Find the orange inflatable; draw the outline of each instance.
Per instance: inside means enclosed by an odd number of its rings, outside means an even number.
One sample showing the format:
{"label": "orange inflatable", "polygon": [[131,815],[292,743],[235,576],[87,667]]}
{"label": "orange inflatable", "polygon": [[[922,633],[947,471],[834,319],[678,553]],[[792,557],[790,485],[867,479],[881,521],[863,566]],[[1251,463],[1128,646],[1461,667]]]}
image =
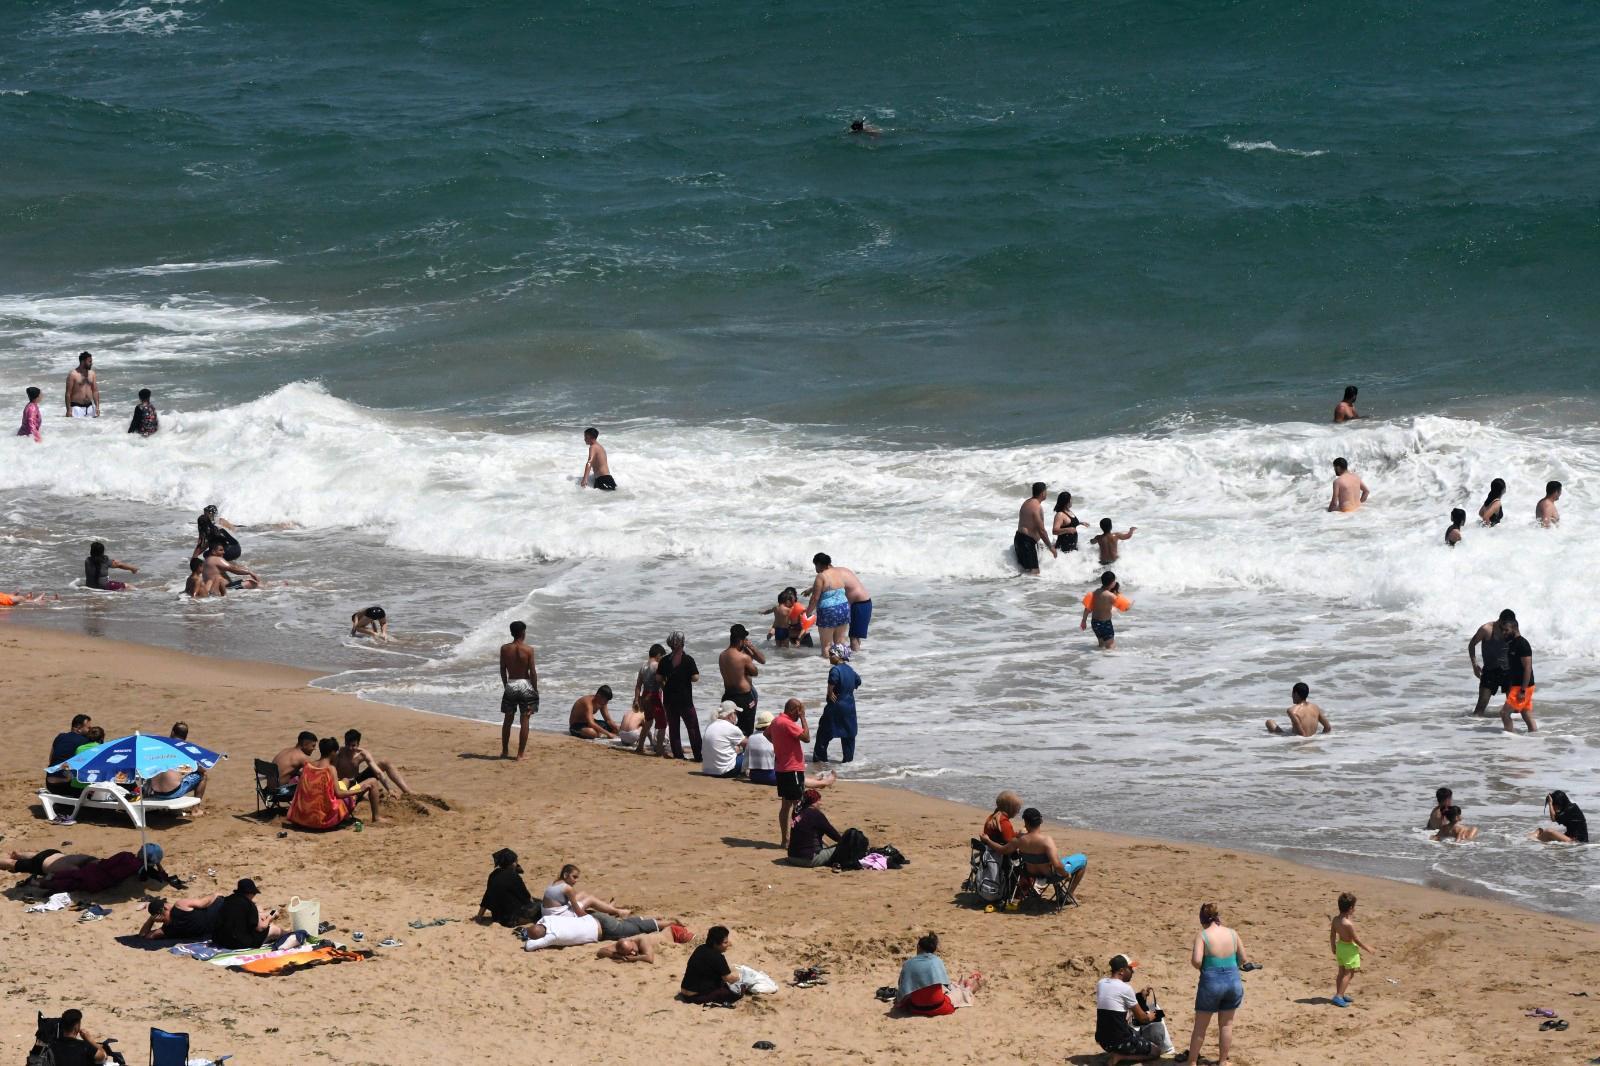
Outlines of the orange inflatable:
{"label": "orange inflatable", "polygon": [[804,606],[797,603],[791,607],[789,615],[789,627],[792,631],[798,623],[800,636],[809,631],[814,627],[816,620],[816,615],[806,615]]}
{"label": "orange inflatable", "polygon": [[1534,692],[1537,686],[1513,686],[1506,696],[1505,705],[1513,711],[1522,712],[1532,711]]}
{"label": "orange inflatable", "polygon": [[15,605],[16,601],[13,597],[7,594],[0,593],[0,607],[9,607]]}
{"label": "orange inflatable", "polygon": [[[1122,612],[1126,612],[1131,608],[1132,604],[1130,600],[1120,594],[1115,597],[1113,604],[1115,609]],[[1085,609],[1091,609],[1093,605],[1094,592],[1086,593],[1082,602]]]}

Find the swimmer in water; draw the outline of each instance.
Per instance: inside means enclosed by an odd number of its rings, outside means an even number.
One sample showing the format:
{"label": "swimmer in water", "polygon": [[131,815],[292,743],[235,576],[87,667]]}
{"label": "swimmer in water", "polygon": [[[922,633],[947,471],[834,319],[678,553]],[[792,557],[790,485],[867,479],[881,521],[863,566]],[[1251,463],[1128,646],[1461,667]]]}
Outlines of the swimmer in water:
{"label": "swimmer in water", "polygon": [[1100,525],[1101,533],[1091,538],[1090,542],[1099,548],[1101,565],[1109,565],[1119,560],[1119,542],[1130,539],[1138,527],[1130,526],[1126,533],[1112,533],[1112,522],[1110,518],[1102,518]]}
{"label": "swimmer in water", "polygon": [[96,541],[90,545],[90,554],[85,560],[85,587],[93,589],[107,591],[121,591],[134,587],[123,582],[109,579],[111,569],[119,569],[134,573],[138,573],[138,567],[124,563],[107,555],[105,546],[102,542]]}
{"label": "swimmer in water", "polygon": [[1462,842],[1470,842],[1476,838],[1479,831],[1477,827],[1462,825],[1460,821],[1462,812],[1458,806],[1451,805],[1442,811],[1442,823],[1438,831],[1431,839],[1437,842],[1451,841]]}
{"label": "swimmer in water", "polygon": [[1361,418],[1356,409],[1356,399],[1359,389],[1353,385],[1345,387],[1343,398],[1336,406],[1332,420],[1337,424],[1359,419]]}
{"label": "swimmer in water", "polygon": [[370,634],[377,640],[387,642],[389,638],[387,627],[386,613],[383,607],[374,605],[352,615],[350,635],[355,636]]}
{"label": "swimmer in water", "polygon": [[[1040,572],[1037,548],[1038,543],[1042,541],[1053,557],[1058,557],[1058,552],[1051,540],[1043,518],[1042,503],[1047,493],[1046,482],[1032,483],[1030,496],[1023,501],[1019,509],[1018,523],[1013,542],[1015,556],[1019,566],[1024,573],[1037,576]],[[829,642],[824,639],[825,648]]]}
{"label": "swimmer in water", "polygon": [[[609,471],[608,458],[605,448],[598,443],[598,430],[592,426],[584,430],[583,436],[587,449],[586,460],[579,484],[580,488],[589,482],[593,488],[605,491],[614,491],[618,486]],[[592,472],[593,477],[590,483],[589,478]]]}
{"label": "swimmer in water", "polygon": [[1447,546],[1454,547],[1462,540],[1463,529],[1466,519],[1466,511],[1461,508],[1453,508],[1450,514],[1451,524],[1447,529],[1444,539]]}
{"label": "swimmer in water", "polygon": [[1503,479],[1495,478],[1491,483],[1488,494],[1478,513],[1481,522],[1484,526],[1493,527],[1499,524],[1504,517],[1503,504],[1502,498],[1507,485]]}
{"label": "swimmer in water", "polygon": [[853,135],[862,135],[876,138],[882,135],[881,129],[868,123],[863,119],[856,119],[851,122],[849,132]]}
{"label": "swimmer in water", "polygon": [[[227,543],[220,539],[214,539],[202,560],[202,569],[206,580],[210,582],[219,582],[225,590],[252,590],[262,588],[263,582],[254,571],[228,562],[225,557]],[[231,578],[227,575],[237,575]]]}
{"label": "swimmer in water", "polygon": [[1101,587],[1092,593],[1089,604],[1084,607],[1080,621],[1080,631],[1089,627],[1091,621],[1099,650],[1110,650],[1115,648],[1115,632],[1112,620],[1112,611],[1116,607],[1120,592],[1120,586],[1113,571],[1106,571],[1101,578]]}
{"label": "swimmer in water", "polygon": [[1333,483],[1332,496],[1326,511],[1347,513],[1355,511],[1369,499],[1369,490],[1357,475],[1349,471],[1348,461],[1340,456],[1333,461],[1335,476]]}
{"label": "swimmer in water", "polygon": [[1557,505],[1562,495],[1562,483],[1557,480],[1547,482],[1546,495],[1536,504],[1536,519],[1543,528],[1550,528],[1559,524],[1560,518],[1559,509]]}
{"label": "swimmer in water", "polygon": [[1444,811],[1453,804],[1453,791],[1447,787],[1441,787],[1436,790],[1436,804],[1430,811],[1426,825],[1427,829],[1436,831],[1441,828],[1444,823]]}
{"label": "swimmer in water", "polygon": [[1316,704],[1309,702],[1309,686],[1302,682],[1294,684],[1292,691],[1293,704],[1288,711],[1288,727],[1281,726],[1275,720],[1267,719],[1266,728],[1269,733],[1305,737],[1317,735],[1319,725],[1321,733],[1329,733],[1333,731],[1322,709]]}
{"label": "swimmer in water", "polygon": [[1072,494],[1066,491],[1059,493],[1054,509],[1051,531],[1058,552],[1072,552],[1078,550],[1078,528],[1089,525],[1076,517],[1072,510]]}
{"label": "swimmer in water", "polygon": [[203,560],[197,556],[189,560],[189,574],[184,587],[184,594],[194,599],[226,595],[226,582],[219,579],[215,581],[208,579],[203,571]]}
{"label": "swimmer in water", "polygon": [[0,593],[0,608],[17,606],[42,605],[48,602],[59,602],[60,598],[59,594],[50,594],[18,591],[13,593]]}

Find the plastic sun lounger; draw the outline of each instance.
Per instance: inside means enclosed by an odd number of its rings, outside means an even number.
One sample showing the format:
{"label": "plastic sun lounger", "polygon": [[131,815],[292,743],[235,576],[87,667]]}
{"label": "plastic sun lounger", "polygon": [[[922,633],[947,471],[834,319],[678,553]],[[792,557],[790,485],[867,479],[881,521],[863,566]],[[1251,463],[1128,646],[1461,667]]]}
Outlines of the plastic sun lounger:
{"label": "plastic sun lounger", "polygon": [[143,814],[162,812],[175,813],[199,806],[202,801],[191,794],[171,799],[146,799],[142,801],[132,797],[120,786],[110,783],[88,784],[75,798],[40,789],[37,793],[48,819],[57,820],[57,807],[66,808],[70,816],[76,818],[83,808],[99,810],[124,811],[137,829],[146,827]]}

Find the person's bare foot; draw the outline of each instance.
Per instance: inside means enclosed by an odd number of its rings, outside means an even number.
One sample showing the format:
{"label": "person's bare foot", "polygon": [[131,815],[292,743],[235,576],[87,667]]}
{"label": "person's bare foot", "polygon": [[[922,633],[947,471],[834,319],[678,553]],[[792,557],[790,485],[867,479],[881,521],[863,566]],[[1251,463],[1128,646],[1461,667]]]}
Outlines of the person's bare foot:
{"label": "person's bare foot", "polygon": [[525,753],[519,753],[516,757],[515,761],[525,761]]}

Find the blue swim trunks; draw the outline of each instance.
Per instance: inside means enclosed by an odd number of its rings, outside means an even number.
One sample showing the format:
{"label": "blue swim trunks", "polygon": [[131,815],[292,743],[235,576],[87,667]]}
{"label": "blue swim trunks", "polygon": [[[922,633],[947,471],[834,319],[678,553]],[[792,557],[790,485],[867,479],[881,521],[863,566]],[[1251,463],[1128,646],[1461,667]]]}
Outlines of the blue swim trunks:
{"label": "blue swim trunks", "polygon": [[849,636],[853,639],[867,639],[872,615],[872,602],[871,599],[850,604]]}
{"label": "blue swim trunks", "polygon": [[155,800],[174,799],[186,795],[196,787],[202,778],[198,770],[185,775],[177,786],[169,792],[163,793],[147,793],[145,798]]}
{"label": "blue swim trunks", "polygon": [[1096,637],[1103,642],[1113,640],[1115,633],[1113,623],[1109,620],[1091,620],[1091,628]]}
{"label": "blue swim trunks", "polygon": [[1062,865],[1066,873],[1069,875],[1073,874],[1085,868],[1087,864],[1087,859],[1085,855],[1081,853],[1077,853],[1062,858]]}

